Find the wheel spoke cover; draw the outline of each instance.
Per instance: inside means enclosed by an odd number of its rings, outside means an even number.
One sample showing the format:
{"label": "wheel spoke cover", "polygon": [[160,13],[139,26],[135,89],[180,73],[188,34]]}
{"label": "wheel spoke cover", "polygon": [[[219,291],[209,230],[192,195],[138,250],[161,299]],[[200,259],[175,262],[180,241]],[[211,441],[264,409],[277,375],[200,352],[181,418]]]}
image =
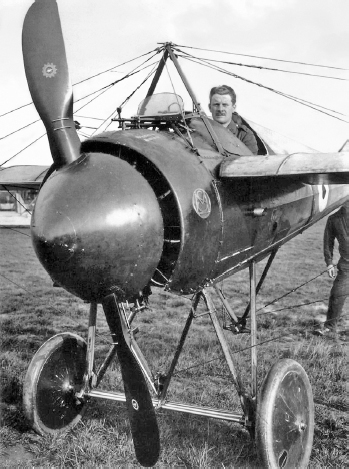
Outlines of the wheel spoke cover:
{"label": "wheel spoke cover", "polygon": [[256,421],[256,437],[262,459],[265,466],[275,468],[285,468],[306,467],[310,457],[314,427],[314,408],[311,387],[307,376],[303,368],[296,361],[287,359],[277,362],[271,369],[262,386]]}
{"label": "wheel spoke cover", "polygon": [[72,338],[68,338],[62,342],[62,346],[55,351],[49,358],[43,367],[38,385],[37,398],[38,414],[43,423],[53,429],[58,429],[64,427],[74,419],[81,412],[81,403],[76,401],[75,397],[75,392],[82,387],[85,357],[82,353],[82,349],[77,345],[77,341]]}
{"label": "wheel spoke cover", "polygon": [[42,434],[50,434],[59,433],[72,427],[80,420],[83,407],[83,403],[75,398],[75,394],[82,388],[85,368],[86,352],[86,344],[80,337],[69,333],[63,333],[49,339],[38,351],[33,358],[28,370],[24,385],[24,409],[35,430]]}

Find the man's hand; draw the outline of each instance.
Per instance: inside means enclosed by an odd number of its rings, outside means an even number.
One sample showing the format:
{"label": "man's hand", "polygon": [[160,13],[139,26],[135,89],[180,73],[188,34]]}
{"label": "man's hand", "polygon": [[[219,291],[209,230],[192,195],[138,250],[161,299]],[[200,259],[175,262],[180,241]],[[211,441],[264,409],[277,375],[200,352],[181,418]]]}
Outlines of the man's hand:
{"label": "man's hand", "polygon": [[330,264],[331,265],[327,266],[327,269],[329,277],[333,279],[336,277],[336,273],[334,265]]}

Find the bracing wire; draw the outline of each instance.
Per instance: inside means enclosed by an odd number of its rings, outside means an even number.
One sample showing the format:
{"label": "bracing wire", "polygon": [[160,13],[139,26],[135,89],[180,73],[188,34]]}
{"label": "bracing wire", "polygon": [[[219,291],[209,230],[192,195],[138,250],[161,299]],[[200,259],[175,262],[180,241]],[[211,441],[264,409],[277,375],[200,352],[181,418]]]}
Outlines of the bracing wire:
{"label": "bracing wire", "polygon": [[18,198],[4,185],[3,186],[5,189],[16,202],[30,215],[32,215],[32,212],[29,210],[28,210],[26,206],[20,202]]}
{"label": "bracing wire", "polygon": [[80,131],[77,131],[78,134],[85,138],[87,138],[91,137],[87,134],[79,130]]}
{"label": "bracing wire", "polygon": [[[37,297],[39,298],[39,295],[32,292],[27,289],[22,285],[21,285],[14,281],[10,279],[1,273],[0,272],[0,276],[5,279],[9,282],[13,284],[20,289],[28,293],[32,298]],[[51,302],[49,304],[57,311],[61,314],[64,314],[62,310],[57,307],[56,305]],[[20,233],[24,235],[24,233],[18,232]]]}
{"label": "bracing wire", "polygon": [[[146,65],[138,70],[137,69],[153,58],[158,52],[155,53],[141,64],[136,67],[130,72],[120,79],[115,81],[110,84],[105,86],[98,90],[75,101],[78,102],[96,93],[100,92],[99,94],[83,105],[75,112],[78,112],[111,88],[116,84],[131,76],[144,70],[149,67],[154,66],[154,62],[150,64]],[[5,164],[33,144],[43,137],[46,133],[41,136],[32,142],[27,146],[18,152],[0,165],[1,166]],[[18,129],[18,130],[1,138],[7,137],[22,129]],[[34,123],[39,121],[38,119],[30,124],[22,128],[25,128]],[[107,121],[105,119],[103,122]],[[154,73],[153,71],[150,73]]]}
{"label": "bracing wire", "polygon": [[225,54],[241,56],[260,59],[288,63],[303,65],[310,66],[340,70],[348,71],[349,69],[345,68],[324,65],[318,64],[314,64],[305,62],[293,61],[281,59],[251,55],[224,51],[210,49],[206,49],[197,47],[181,45],[175,44],[176,46],[181,47],[199,50],[210,52],[222,53]]}
{"label": "bracing wire", "polygon": [[[348,120],[340,118],[336,114],[346,117],[348,116],[337,111],[288,94],[238,75],[214,64],[211,62],[218,62],[232,65],[236,65],[262,69],[307,75],[325,78],[338,78],[319,75],[303,73],[253,65],[243,64],[220,60],[200,58],[187,53],[177,47],[181,47],[212,52],[220,52],[225,54],[238,55],[256,58],[303,65],[307,65],[345,70],[337,67],[328,67],[324,65],[309,64],[301,62],[296,62],[249,55],[225,52],[188,46],[174,45],[174,49],[177,53],[184,54],[179,56],[190,61],[242,80],[268,90],[293,101],[341,121],[348,123]],[[76,103],[96,94],[96,96],[80,107],[77,111],[78,112],[111,88],[116,84],[143,70],[148,67],[154,64],[149,64],[141,68],[139,68],[164,49],[163,46],[153,50],[117,65],[97,74],[91,76],[74,84],[74,86],[80,84],[98,76],[111,71],[121,66],[148,55],[153,54],[123,77],[75,101]],[[2,140],[22,130],[39,121],[38,119],[0,138]],[[27,146],[1,164],[3,165],[11,160],[30,146],[38,141],[44,134],[32,142]],[[0,117],[20,109],[33,103],[29,103],[4,114],[0,115]],[[134,92],[122,103],[121,107],[133,96]],[[135,91],[141,87],[144,82],[139,86]],[[104,123],[106,120],[101,119]]]}
{"label": "bracing wire", "polygon": [[105,119],[101,118],[87,116],[83,116],[75,114],[75,117],[82,118],[90,119],[93,120],[97,120],[102,121]]}
{"label": "bracing wire", "polygon": [[23,108],[33,104],[33,102],[32,102],[22,105],[21,106],[6,112],[0,115],[0,118],[7,115],[12,113]]}
{"label": "bracing wire", "polygon": [[[114,82],[106,87],[103,87],[102,91],[95,97],[92,99],[87,103],[80,107],[77,111],[78,112],[89,104],[100,96],[107,91],[111,89],[111,87],[118,83],[124,79],[129,77],[144,70],[149,67],[154,66],[154,63],[151,63],[139,70],[130,72],[129,74],[121,79]],[[103,119],[99,119],[103,121],[97,128],[96,127],[94,134],[109,118],[110,120],[110,116],[106,117],[108,118]],[[115,115],[115,111],[114,110],[111,115]],[[150,77],[148,75],[145,81]],[[85,99],[86,97],[85,95],[85,97],[80,99]],[[152,74],[153,72],[154,71],[150,72]],[[90,93],[93,94],[95,93]]]}
{"label": "bracing wire", "polygon": [[[196,63],[221,72],[228,75],[232,76],[235,78],[240,79],[248,83],[253,84],[260,87],[268,90],[286,98],[292,100],[312,109],[334,118],[343,122],[349,123],[348,121],[339,117],[319,109],[320,106],[315,104],[311,105],[304,100],[285,93],[279,91],[273,88],[269,87],[257,82],[252,81],[234,73],[211,64],[205,62],[201,63],[200,58],[199,61],[191,59],[192,58],[185,56],[181,57],[194,63]],[[339,113],[339,112],[331,110],[331,112]]]}
{"label": "bracing wire", "polygon": [[82,80],[74,84],[73,86],[78,85],[91,79],[113,70],[121,66],[129,63],[140,58],[152,53],[152,52],[156,52],[155,53],[153,56],[160,52],[163,49],[161,48],[157,48],[138,56],[137,57],[124,62],[118,65],[99,73]]}
{"label": "bracing wire", "polygon": [[[131,62],[147,55],[151,53],[156,51],[158,52],[162,50],[162,48],[157,48],[145,53],[140,55],[134,58],[117,65],[110,68],[101,72],[91,76],[78,82],[73,84],[73,86],[76,86],[89,80],[106,73],[114,70],[114,69]],[[0,114],[0,118],[16,111],[33,104],[33,102],[31,102],[6,112],[2,114]]]}
{"label": "bracing wire", "polygon": [[[235,77],[245,80],[244,78],[237,75],[235,75],[231,72],[215,65],[211,64],[215,60],[208,59],[201,59],[203,58],[193,56],[184,52],[177,48],[176,51],[186,55],[179,57],[186,58],[191,58],[194,63],[194,60],[195,59],[199,61],[204,61],[201,65],[205,66],[207,65],[208,67],[223,73],[231,74]],[[342,113],[317,104],[315,104],[309,101],[299,98],[293,96],[285,93],[279,92],[282,96],[289,97],[296,99],[301,102],[316,106],[316,107],[327,110],[340,115],[347,116],[347,115]],[[259,86],[264,87],[264,86],[256,82],[256,83],[250,81],[251,84],[255,84]],[[195,62],[196,63],[200,64],[199,62]],[[224,63],[229,63],[228,61]]]}
{"label": "bracing wire", "polygon": [[[122,104],[115,109],[93,133],[92,135],[96,133],[103,125],[105,122],[113,118],[119,110],[119,109],[123,109],[122,108],[135,93],[138,89],[140,89],[143,84],[155,73],[157,67],[157,63],[153,68],[139,86],[124,100]],[[108,128],[111,123],[111,121],[108,126],[105,128]]]}
{"label": "bracing wire", "polygon": [[[10,230],[21,234],[27,237],[31,238],[31,235],[18,230],[19,229],[16,229],[11,226],[2,225],[1,228],[9,229]],[[8,279],[10,282],[12,281]]]}
{"label": "bracing wire", "polygon": [[153,69],[151,71],[139,86],[121,103],[119,107],[122,108],[130,99],[139,88],[146,82],[155,71],[157,67],[159,62],[155,63],[157,64],[151,64],[148,66],[154,65]]}
{"label": "bracing wire", "polygon": [[[1,273],[0,272],[0,276],[16,286],[17,287],[26,292],[32,297],[35,296],[33,293],[21,285],[14,281],[10,279]],[[24,236],[24,233],[20,233],[23,234]],[[58,307],[57,310],[59,311]]]}
{"label": "bracing wire", "polygon": [[179,107],[182,117],[187,135],[187,138],[192,148],[194,148],[194,144],[188,127],[184,114],[184,109],[183,111],[182,107],[179,102],[177,94],[175,90],[175,89],[166,61],[165,64],[166,69],[172,88],[177,100],[177,104]]}
{"label": "bracing wire", "polygon": [[5,162],[1,163],[0,167],[1,166],[2,166],[14,158],[25,150],[31,146],[39,140],[46,135],[46,132],[40,136],[18,152],[6,160]]}
{"label": "bracing wire", "polygon": [[266,86],[260,83],[252,81],[234,73],[217,66],[205,62],[201,63],[200,60],[202,59],[195,60],[185,56],[181,56],[184,58],[195,63],[205,66],[212,69],[245,81],[248,83],[253,84],[266,89],[286,98],[293,100],[299,103],[309,107],[320,112],[322,112],[332,117],[340,120],[345,122],[349,121],[344,120],[325,112],[317,108],[327,109],[331,112],[339,114],[346,116],[346,115],[334,110],[312,103],[301,98],[298,98],[294,96],[287,94]]}
{"label": "bracing wire", "polygon": [[[75,103],[87,98],[100,91],[104,92],[107,91],[116,84],[142,71],[147,68],[155,64],[153,63],[149,64],[138,70],[137,69],[143,65],[148,61],[153,58],[156,54],[152,56],[123,77],[107,85],[103,86],[103,87],[88,94],[83,97],[76,100],[75,99]],[[77,112],[87,105],[88,103],[82,107],[77,110]],[[97,97],[99,97],[99,96],[104,93],[100,93]],[[90,102],[94,100],[89,101]]]}
{"label": "bracing wire", "polygon": [[[266,304],[257,310],[257,315],[259,316],[265,314],[274,314],[274,313],[310,305],[319,302],[324,302],[327,298],[320,299],[295,305],[291,305],[275,310],[271,311],[267,311],[263,313],[258,312],[269,306],[278,302],[278,301],[295,292],[306,285],[314,281],[320,277],[327,272],[327,268],[318,274],[292,289],[281,296]],[[249,346],[242,348],[237,349],[231,352],[233,354],[249,350],[254,347],[257,347],[267,343],[281,339],[292,335],[292,333],[288,333],[279,335],[258,343],[254,346]],[[215,358],[208,360],[203,361],[176,371],[174,374],[174,376],[184,373],[189,370],[202,366],[204,366],[212,362],[220,360],[224,360],[224,357],[215,357]],[[306,331],[308,332],[314,333],[315,327],[314,329]],[[228,376],[224,376],[222,377],[228,378]]]}
{"label": "bracing wire", "polygon": [[[273,68],[269,67],[253,65],[227,61],[206,58],[200,57],[191,56],[192,57],[211,62],[216,62],[231,65],[257,69],[262,70],[274,71],[286,73],[295,74],[314,77],[331,79],[343,81],[349,81],[349,79],[347,78],[336,77],[323,75],[314,74],[303,72],[294,71],[282,69]],[[180,52],[190,56],[183,51]],[[181,49],[175,49],[179,51]]]}
{"label": "bracing wire", "polygon": [[[255,347],[259,347],[268,343],[276,341],[293,335],[293,332],[287,332],[259,342],[256,344],[251,346],[251,345],[233,350],[231,353],[232,355],[246,351],[248,351]],[[187,367],[177,370],[172,376],[178,376],[181,374],[185,373],[190,370],[198,368],[217,361],[224,361],[224,356],[220,356],[207,360],[201,361]],[[302,332],[309,332],[313,334],[318,326],[317,326]],[[230,379],[230,376],[228,375],[222,375],[221,377]],[[310,303],[304,303],[297,306],[308,305]],[[293,307],[286,307],[282,309],[289,309]],[[315,302],[322,301],[324,300],[318,300]]]}
{"label": "bracing wire", "polygon": [[42,120],[40,119],[38,119],[34,121],[14,131],[8,134],[1,137],[0,136],[0,140],[2,140],[22,130],[29,127],[30,126]]}
{"label": "bracing wire", "polygon": [[327,267],[326,269],[320,272],[320,273],[306,281],[298,286],[294,288],[277,298],[261,307],[256,311],[258,312],[266,308],[267,307],[272,305],[283,299],[289,295],[293,293],[322,276],[323,274],[327,272]]}

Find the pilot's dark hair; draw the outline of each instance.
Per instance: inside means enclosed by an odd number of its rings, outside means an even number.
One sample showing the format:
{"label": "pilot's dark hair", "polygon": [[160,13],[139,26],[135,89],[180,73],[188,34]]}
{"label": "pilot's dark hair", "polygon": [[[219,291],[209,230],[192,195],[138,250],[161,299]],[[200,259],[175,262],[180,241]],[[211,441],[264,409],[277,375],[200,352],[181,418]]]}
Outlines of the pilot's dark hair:
{"label": "pilot's dark hair", "polygon": [[219,85],[221,86],[213,87],[210,92],[209,97],[210,103],[211,101],[211,99],[214,94],[225,95],[227,94],[230,95],[232,102],[233,106],[236,102],[236,94],[234,90],[229,86],[225,85]]}

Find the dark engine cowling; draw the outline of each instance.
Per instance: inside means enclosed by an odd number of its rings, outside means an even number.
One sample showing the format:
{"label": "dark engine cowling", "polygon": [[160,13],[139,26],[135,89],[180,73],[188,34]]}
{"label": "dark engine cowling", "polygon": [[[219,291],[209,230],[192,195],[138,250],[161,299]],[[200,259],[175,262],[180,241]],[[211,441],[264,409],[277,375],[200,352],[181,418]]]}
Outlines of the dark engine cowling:
{"label": "dark engine cowling", "polygon": [[120,301],[135,299],[149,282],[180,293],[187,293],[204,284],[217,259],[222,229],[221,216],[213,177],[196,154],[189,149],[181,139],[175,138],[173,134],[146,130],[107,132],[96,138],[85,141],[82,145],[82,155],[78,160],[52,174],[40,191],[32,221],[33,243],[39,259],[54,281],[72,293],[88,301],[97,301],[114,292]]}
{"label": "dark engine cowling", "polygon": [[223,223],[219,196],[213,169],[219,165],[223,157],[216,151],[210,151],[210,162],[203,163],[202,158],[181,138],[170,132],[156,132],[145,129],[133,129],[124,131],[108,132],[93,139],[86,140],[82,145],[82,150],[86,152],[104,152],[125,160],[145,178],[154,191],[162,214],[164,230],[164,242],[161,258],[152,278],[152,283],[178,293],[191,293],[205,284],[214,268],[221,246]]}
{"label": "dark engine cowling", "polygon": [[39,259],[54,281],[72,293],[88,301],[98,300],[111,293],[115,293],[121,299],[131,299],[138,296],[139,292],[148,282],[156,268],[161,257],[163,244],[163,222],[158,202],[150,185],[139,172],[128,163],[111,155],[99,153],[89,153],[81,156],[78,160],[55,173],[46,181],[39,194],[32,219],[32,236],[34,247]]}

